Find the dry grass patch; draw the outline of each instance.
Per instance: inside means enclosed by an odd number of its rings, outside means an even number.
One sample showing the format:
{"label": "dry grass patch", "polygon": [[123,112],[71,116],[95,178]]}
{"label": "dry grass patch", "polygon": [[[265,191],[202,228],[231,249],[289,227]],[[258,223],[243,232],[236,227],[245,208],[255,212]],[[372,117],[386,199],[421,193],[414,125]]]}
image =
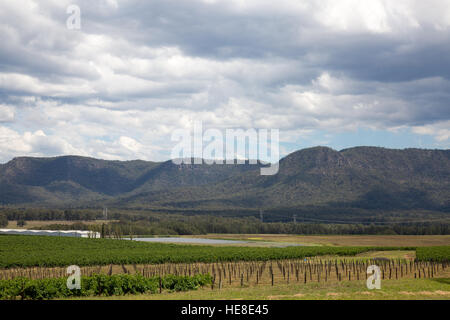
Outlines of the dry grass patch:
{"label": "dry grass patch", "polygon": [[450,244],[450,235],[310,235],[293,235],[271,234],[209,234],[194,236],[199,238],[245,240],[251,240],[268,241],[294,243],[310,245],[354,246],[403,246],[407,247],[428,246],[441,246]]}

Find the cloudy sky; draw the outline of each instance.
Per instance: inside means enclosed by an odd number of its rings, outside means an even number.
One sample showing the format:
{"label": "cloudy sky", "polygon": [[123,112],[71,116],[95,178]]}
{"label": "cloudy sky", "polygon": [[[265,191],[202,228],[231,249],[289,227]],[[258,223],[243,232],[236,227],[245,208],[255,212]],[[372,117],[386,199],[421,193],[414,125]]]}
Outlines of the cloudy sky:
{"label": "cloudy sky", "polygon": [[[0,0],[0,163],[17,156],[48,156],[72,154],[108,159],[132,159],[167,160],[175,143],[169,138],[175,129],[190,128],[195,120],[202,120],[206,128],[257,128],[280,129],[281,155],[304,147],[324,145],[340,150],[351,146],[368,145],[396,148],[417,147],[446,149],[450,147],[450,0],[409,1],[311,0],[156,0],[144,1],[122,0],[79,1],[49,0]],[[81,29],[69,29],[67,7],[76,4],[81,10]]]}

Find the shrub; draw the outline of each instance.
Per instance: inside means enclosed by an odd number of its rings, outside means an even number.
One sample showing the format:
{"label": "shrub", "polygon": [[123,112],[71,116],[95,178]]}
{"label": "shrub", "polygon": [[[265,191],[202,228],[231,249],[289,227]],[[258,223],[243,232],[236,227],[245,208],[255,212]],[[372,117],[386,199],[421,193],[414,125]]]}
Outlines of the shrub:
{"label": "shrub", "polygon": [[6,215],[2,213],[0,213],[0,228],[3,228],[7,226],[8,224],[8,220]]}
{"label": "shrub", "polygon": [[26,225],[26,221],[24,220],[18,220],[17,222],[17,226],[20,227],[24,227]]}
{"label": "shrub", "polygon": [[433,247],[418,247],[416,250],[416,258],[421,261],[430,261],[439,262],[450,261],[450,246],[435,246]]}
{"label": "shrub", "polygon": [[[112,296],[131,294],[148,293],[152,294],[158,292],[160,279],[157,277],[146,278],[141,275],[135,275],[123,274],[107,276],[102,274],[81,278],[81,289],[69,290],[66,285],[67,277],[63,278],[52,278],[35,280],[21,277],[10,280],[0,280],[0,299],[22,299],[39,300],[70,297],[75,296],[91,296],[95,295]],[[171,291],[180,291],[195,290],[200,287],[212,283],[211,275],[179,276],[169,275],[161,278],[162,288]]]}

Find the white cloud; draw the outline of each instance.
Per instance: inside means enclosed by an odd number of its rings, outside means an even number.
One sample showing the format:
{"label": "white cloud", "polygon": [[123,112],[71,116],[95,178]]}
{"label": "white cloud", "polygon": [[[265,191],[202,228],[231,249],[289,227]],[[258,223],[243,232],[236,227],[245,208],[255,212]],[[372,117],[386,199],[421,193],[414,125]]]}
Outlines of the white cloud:
{"label": "white cloud", "polygon": [[13,106],[3,105],[5,104],[0,104],[0,123],[3,122],[11,122],[14,120],[15,116],[15,109]]}
{"label": "white cloud", "polygon": [[432,124],[421,126],[414,126],[412,129],[413,132],[418,134],[425,135],[430,135],[434,137],[438,142],[448,142],[450,139],[450,121],[442,121],[444,122],[440,122]]}
{"label": "white cloud", "polygon": [[51,156],[73,154],[86,155],[84,152],[73,147],[70,143],[59,137],[53,136],[47,136],[41,129],[34,132],[30,132],[28,131],[21,134],[9,128],[0,126],[0,148],[2,151],[0,158],[1,162],[8,160],[12,157],[25,154],[35,156]]}
{"label": "white cloud", "polygon": [[444,1],[423,2],[418,0],[388,1],[325,0],[321,1],[268,0],[234,1],[154,1],[148,2],[107,0],[98,2],[80,1],[83,29],[76,31],[65,28],[67,1],[3,1],[0,6],[0,41],[9,45],[0,47],[0,123],[8,123],[1,131],[2,162],[15,155],[49,155],[73,153],[115,159],[136,159],[161,160],[169,157],[171,145],[168,138],[175,128],[189,128],[195,120],[203,120],[206,127],[279,128],[282,140],[289,142],[312,138],[314,132],[340,132],[360,127],[387,130],[410,127],[414,133],[431,135],[441,142],[449,141],[448,130],[444,125],[450,118],[450,43],[450,4]]}

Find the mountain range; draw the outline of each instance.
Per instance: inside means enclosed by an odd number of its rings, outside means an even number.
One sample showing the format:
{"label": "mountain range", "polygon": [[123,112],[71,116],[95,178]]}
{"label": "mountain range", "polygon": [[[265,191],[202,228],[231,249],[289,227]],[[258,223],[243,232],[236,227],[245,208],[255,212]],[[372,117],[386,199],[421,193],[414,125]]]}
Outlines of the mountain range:
{"label": "mountain range", "polygon": [[280,160],[279,174],[271,176],[260,176],[260,164],[255,165],[247,164],[186,164],[176,165],[172,161],[156,162],[138,160],[130,161],[109,161],[77,156],[65,156],[48,158],[18,157],[0,166],[0,206],[77,207],[96,207],[143,208],[159,210],[194,210],[208,212],[227,210],[284,210],[319,207],[323,210],[337,208],[384,211],[401,210],[428,210],[438,212],[450,212],[450,150],[390,149],[375,147],[356,147],[338,151],[325,147],[314,147],[294,152]]}

